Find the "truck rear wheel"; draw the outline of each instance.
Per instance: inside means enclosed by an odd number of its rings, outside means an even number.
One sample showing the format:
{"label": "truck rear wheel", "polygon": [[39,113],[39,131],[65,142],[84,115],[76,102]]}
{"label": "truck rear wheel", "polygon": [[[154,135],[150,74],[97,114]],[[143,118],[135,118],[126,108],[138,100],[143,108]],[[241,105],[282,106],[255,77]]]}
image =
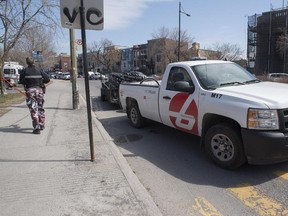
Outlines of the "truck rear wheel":
{"label": "truck rear wheel", "polygon": [[205,150],[209,157],[219,166],[226,169],[235,169],[239,167],[245,163],[246,159],[243,146],[240,135],[239,130],[232,125],[226,124],[217,124],[219,125],[212,126],[207,132],[205,136]]}
{"label": "truck rear wheel", "polygon": [[131,123],[133,127],[137,128],[141,128],[143,125],[144,120],[143,117],[142,117],[137,104],[138,103],[132,102],[128,108],[128,115],[130,122]]}

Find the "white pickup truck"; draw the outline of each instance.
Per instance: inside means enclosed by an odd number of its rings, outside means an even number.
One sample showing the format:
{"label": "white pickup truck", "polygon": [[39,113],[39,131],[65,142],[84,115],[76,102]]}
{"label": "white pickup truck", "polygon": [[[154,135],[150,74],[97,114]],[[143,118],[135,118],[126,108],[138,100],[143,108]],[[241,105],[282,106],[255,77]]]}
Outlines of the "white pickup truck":
{"label": "white pickup truck", "polygon": [[204,61],[192,61],[172,63],[167,66],[161,81],[149,78],[137,83],[122,83],[119,88],[120,100],[122,106],[126,111],[132,125],[138,129],[142,126],[145,118],[153,120],[175,128],[201,137],[201,144],[208,155],[218,166],[229,169],[235,169],[247,162],[251,164],[270,164],[288,160],[288,84],[260,81],[253,75],[237,64],[227,61],[206,60]]}

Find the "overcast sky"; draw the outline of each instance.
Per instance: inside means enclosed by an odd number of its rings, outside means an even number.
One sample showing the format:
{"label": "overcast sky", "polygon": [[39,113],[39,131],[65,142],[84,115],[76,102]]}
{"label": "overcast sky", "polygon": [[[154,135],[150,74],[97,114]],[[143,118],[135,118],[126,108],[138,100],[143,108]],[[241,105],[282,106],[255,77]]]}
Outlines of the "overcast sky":
{"label": "overcast sky", "polygon": [[[272,8],[277,9],[287,6],[287,1],[279,0],[185,0],[181,0],[182,10],[191,15],[190,18],[181,13],[181,29],[186,30],[194,41],[200,43],[200,47],[204,49],[208,49],[218,42],[223,43],[237,44],[244,50],[246,50],[247,32],[247,16],[258,14],[268,11]],[[131,47],[138,44],[144,44],[152,38],[151,34],[164,26],[172,30],[179,27],[179,1],[171,0],[104,0],[104,29],[100,31],[92,30],[86,30],[87,47],[94,41],[99,41],[102,39],[109,39],[116,45]],[[64,35],[58,42],[59,52],[67,52],[69,55],[69,29],[63,29]],[[80,30],[76,30],[76,39],[81,39],[81,34]],[[86,1],[95,1],[93,0],[83,0]]]}

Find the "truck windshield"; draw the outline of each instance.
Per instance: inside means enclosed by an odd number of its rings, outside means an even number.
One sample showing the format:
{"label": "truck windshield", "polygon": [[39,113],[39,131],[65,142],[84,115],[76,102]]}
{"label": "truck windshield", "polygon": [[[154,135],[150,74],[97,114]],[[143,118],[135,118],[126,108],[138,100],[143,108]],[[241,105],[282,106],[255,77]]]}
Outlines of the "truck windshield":
{"label": "truck windshield", "polygon": [[234,63],[216,63],[214,64],[204,64],[193,66],[192,65],[192,70],[193,70],[198,80],[203,88],[208,89],[215,89],[221,87],[229,86],[234,85],[241,85],[248,84],[256,82],[259,82],[254,75],[253,75],[240,66]]}

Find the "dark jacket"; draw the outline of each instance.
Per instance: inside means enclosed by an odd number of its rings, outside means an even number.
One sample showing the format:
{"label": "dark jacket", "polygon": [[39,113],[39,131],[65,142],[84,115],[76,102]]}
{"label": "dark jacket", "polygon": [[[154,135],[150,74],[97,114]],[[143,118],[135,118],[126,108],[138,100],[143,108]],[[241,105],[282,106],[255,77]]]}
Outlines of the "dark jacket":
{"label": "dark jacket", "polygon": [[44,72],[40,72],[34,65],[30,66],[29,66],[23,70],[23,71],[20,75],[19,84],[22,84],[26,87],[24,88],[41,87],[41,88],[43,87],[43,83],[48,83],[50,80],[49,76]]}

